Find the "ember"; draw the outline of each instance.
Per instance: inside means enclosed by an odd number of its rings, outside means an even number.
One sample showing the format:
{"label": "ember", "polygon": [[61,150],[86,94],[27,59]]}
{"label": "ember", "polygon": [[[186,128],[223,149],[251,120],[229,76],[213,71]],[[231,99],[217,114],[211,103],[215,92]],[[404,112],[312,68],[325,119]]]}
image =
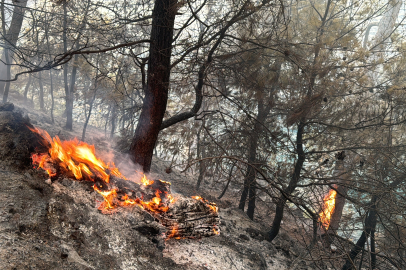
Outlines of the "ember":
{"label": "ember", "polygon": [[[50,145],[48,153],[32,154],[33,163],[47,172],[51,179],[57,177],[59,172],[64,173],[71,173],[76,180],[85,180],[95,182],[93,189],[103,197],[104,201],[97,208],[105,214],[111,214],[115,212],[118,207],[124,207],[137,206],[153,215],[153,216],[170,229],[166,234],[168,239],[173,238],[179,239],[188,237],[193,238],[202,236],[215,235],[219,234],[218,223],[218,209],[215,203],[212,203],[198,196],[192,196],[203,206],[189,208],[183,204],[177,206],[173,206],[177,200],[170,194],[170,183],[165,181],[148,179],[144,173],[137,172],[141,176],[139,180],[126,178],[113,163],[107,163],[96,157],[94,145],[89,145],[76,139],[62,142],[58,136],[51,138],[47,131],[36,128],[31,131],[39,134],[44,140],[45,144]],[[169,217],[172,220],[171,216],[180,209],[189,209],[196,215],[201,215],[200,221],[209,223],[202,227],[196,227],[197,234],[184,228],[194,227],[195,223],[190,226],[183,223],[181,233],[177,222],[166,222]],[[168,212],[171,205],[175,208],[172,214]],[[192,220],[189,222],[196,222]]]}
{"label": "ember", "polygon": [[322,210],[319,214],[319,219],[321,224],[326,230],[329,228],[331,217],[335,209],[335,200],[337,192],[335,190],[331,189],[327,195],[325,196],[323,200],[324,202]]}

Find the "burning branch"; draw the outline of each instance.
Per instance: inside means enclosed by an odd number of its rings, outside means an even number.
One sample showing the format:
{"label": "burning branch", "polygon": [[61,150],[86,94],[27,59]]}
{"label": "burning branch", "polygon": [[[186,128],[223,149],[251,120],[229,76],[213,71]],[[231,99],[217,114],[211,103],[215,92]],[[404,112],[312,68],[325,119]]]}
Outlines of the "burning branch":
{"label": "burning branch", "polygon": [[182,198],[176,201],[170,193],[170,183],[165,181],[148,179],[145,174],[139,173],[139,179],[127,179],[113,163],[106,163],[96,156],[94,145],[89,145],[76,139],[62,142],[57,135],[52,139],[46,131],[36,128],[30,130],[42,136],[45,145],[49,145],[49,153],[32,154],[32,159],[34,164],[46,171],[51,179],[55,179],[60,174],[69,174],[77,180],[85,180],[94,182],[93,189],[105,199],[97,208],[105,214],[112,214],[120,207],[126,207],[137,206],[148,212],[169,229],[166,233],[167,238],[196,238],[219,234],[218,222],[219,223],[217,206],[198,196],[194,196],[193,199]]}

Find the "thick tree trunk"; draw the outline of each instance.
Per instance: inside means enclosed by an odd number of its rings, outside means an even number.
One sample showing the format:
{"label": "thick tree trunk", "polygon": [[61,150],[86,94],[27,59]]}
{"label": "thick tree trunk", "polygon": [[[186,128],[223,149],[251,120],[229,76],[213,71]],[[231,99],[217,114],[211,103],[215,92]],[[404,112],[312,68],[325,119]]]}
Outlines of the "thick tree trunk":
{"label": "thick tree trunk", "polygon": [[145,96],[141,113],[130,149],[133,161],[141,166],[144,172],[149,172],[154,148],[156,143],[166,108],[168,93],[170,74],[171,49],[173,38],[173,33],[177,0],[156,0],[152,16],[151,42],[150,47],[149,54],[147,86],[145,90]]}
{"label": "thick tree trunk", "polygon": [[288,196],[290,196],[295,189],[300,179],[300,175],[305,159],[305,154],[303,148],[303,141],[304,123],[301,121],[298,125],[296,143],[296,149],[298,158],[296,162],[294,170],[290,181],[288,187],[283,190],[283,192],[278,200],[275,215],[271,229],[268,234],[269,241],[271,241],[278,235],[280,227],[284,212],[284,207],[286,203]]}
{"label": "thick tree trunk", "polygon": [[[6,77],[9,73],[10,65],[12,61],[13,52],[12,48],[16,46],[18,38],[22,25],[24,17],[25,8],[28,0],[13,0],[14,8],[12,17],[9,29],[8,29],[7,33],[4,37],[5,48],[2,55],[0,63],[0,79],[11,79]],[[3,102],[7,101],[8,95],[8,91],[5,91],[6,82],[0,80],[0,95],[3,95]],[[3,30],[5,30],[4,19],[4,14],[2,14]],[[4,10],[4,2],[2,2],[3,8]]]}

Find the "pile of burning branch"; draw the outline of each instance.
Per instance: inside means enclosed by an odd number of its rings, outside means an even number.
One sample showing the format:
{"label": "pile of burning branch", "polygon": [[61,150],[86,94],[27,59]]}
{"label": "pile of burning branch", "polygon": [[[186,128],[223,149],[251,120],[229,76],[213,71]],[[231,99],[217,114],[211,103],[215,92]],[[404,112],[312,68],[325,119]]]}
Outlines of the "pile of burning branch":
{"label": "pile of burning branch", "polygon": [[64,175],[76,180],[92,181],[94,190],[104,197],[104,201],[97,207],[103,214],[111,214],[121,207],[139,207],[149,213],[164,226],[168,228],[165,234],[167,238],[197,238],[219,234],[219,219],[217,206],[198,196],[187,198],[180,196],[176,198],[171,194],[170,183],[165,181],[148,179],[145,174],[139,173],[140,179],[126,178],[113,163],[106,163],[95,155],[95,150],[94,146],[81,142],[76,139],[62,142],[57,135],[52,139],[47,132],[37,128],[30,130],[42,136],[43,142],[49,149],[48,153],[36,153],[32,154],[33,163],[47,172],[49,176],[48,182],[55,180],[60,176]]}

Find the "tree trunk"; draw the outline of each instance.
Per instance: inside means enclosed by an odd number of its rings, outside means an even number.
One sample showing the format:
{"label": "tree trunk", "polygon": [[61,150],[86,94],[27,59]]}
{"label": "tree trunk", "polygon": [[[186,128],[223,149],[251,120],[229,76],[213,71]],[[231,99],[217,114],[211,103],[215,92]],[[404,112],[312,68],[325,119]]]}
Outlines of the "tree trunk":
{"label": "tree trunk", "polygon": [[335,167],[334,177],[333,177],[336,182],[341,183],[338,185],[334,185],[337,191],[337,194],[335,200],[335,207],[333,212],[331,216],[330,223],[328,228],[323,236],[325,246],[330,247],[334,235],[336,235],[341,220],[343,209],[345,205],[345,197],[347,194],[347,187],[349,176],[344,166],[344,152],[342,152],[338,155]]}
{"label": "tree trunk", "polygon": [[40,110],[43,111],[45,110],[44,105],[44,92],[42,78],[42,72],[40,72],[42,71],[38,72],[38,76],[39,88],[40,92],[39,90],[39,98]]}
{"label": "tree trunk", "polygon": [[239,208],[244,211],[247,196],[249,197],[247,213],[248,217],[253,220],[254,212],[255,208],[256,194],[256,173],[255,169],[251,165],[255,164],[257,160],[256,158],[258,145],[259,136],[262,132],[264,123],[270,111],[271,107],[270,105],[264,106],[263,100],[258,100],[258,111],[253,130],[251,132],[249,139],[248,161],[249,167],[248,165],[247,171],[244,182],[244,188],[240,199]]}
{"label": "tree trunk", "polygon": [[[13,0],[14,8],[10,26],[6,35],[4,35],[5,42],[5,48],[2,55],[0,63],[0,79],[11,79],[6,77],[9,73],[10,65],[12,61],[13,51],[10,49],[16,46],[19,34],[20,33],[24,17],[25,8],[28,0]],[[3,95],[3,102],[7,101],[8,95],[8,91],[5,91],[6,82],[0,80],[0,95]],[[2,13],[3,34],[5,29],[4,4],[4,0],[2,3]]]}
{"label": "tree trunk", "polygon": [[232,178],[233,174],[233,170],[236,164],[234,161],[233,164],[230,170],[228,177],[227,182],[222,192],[217,198],[218,200],[222,198],[225,194],[228,188]]}
{"label": "tree trunk", "polygon": [[[54,123],[54,117],[53,113],[54,107],[54,93],[53,84],[52,69],[49,70],[50,82],[50,89],[51,103],[50,114],[52,123]],[[45,37],[46,37],[48,53],[50,54],[51,52],[49,40],[49,36],[48,32],[49,28],[49,22],[45,27]],[[50,55],[49,57],[49,61],[52,61],[52,57]]]}
{"label": "tree trunk", "polygon": [[[68,65],[67,63],[63,65],[64,86],[65,92],[65,103],[66,101],[65,108],[66,116],[67,118],[65,128],[68,130],[72,130],[73,125],[73,121],[72,110],[70,106],[70,100],[71,98],[70,91],[68,83]],[[63,52],[67,54],[67,0],[63,0],[63,10],[64,14],[63,21]]]}
{"label": "tree trunk", "polygon": [[149,172],[154,148],[156,143],[166,108],[170,76],[170,65],[173,34],[177,0],[156,0],[152,15],[151,44],[150,42],[147,86],[145,90],[145,96],[141,113],[130,149],[133,161],[141,166],[144,172]]}
{"label": "tree trunk", "polygon": [[29,88],[31,84],[32,77],[32,73],[30,73],[29,76],[28,81],[25,87],[24,94],[24,101],[26,105],[28,100],[27,99]]}
{"label": "tree trunk", "polygon": [[[272,80],[271,85],[271,89],[268,95],[268,103],[265,107],[263,99],[258,100],[258,111],[257,116],[255,120],[254,128],[251,132],[249,139],[250,139],[249,146],[248,154],[248,158],[247,163],[254,165],[257,161],[256,157],[258,145],[259,136],[262,132],[264,123],[270,112],[271,108],[271,103],[273,92],[275,91],[279,81],[281,65],[282,63],[281,59],[276,59],[274,65],[276,72]],[[255,207],[256,197],[256,172],[254,168],[249,165],[247,171],[244,182],[244,186],[242,194],[240,200],[239,205],[239,209],[244,210],[247,197],[248,195],[249,199],[247,213],[248,217],[253,220]]]}
{"label": "tree trunk", "polygon": [[117,116],[116,114],[117,108],[116,110],[117,105],[115,103],[111,106],[113,106],[112,110],[111,119],[111,126],[110,137],[111,139],[114,138],[114,134],[116,127],[116,120]]}
{"label": "tree trunk", "polygon": [[205,124],[205,119],[202,120],[202,125],[198,131],[197,136],[197,156],[199,160],[199,174],[196,186],[196,190],[199,190],[202,182],[205,175],[206,169],[206,163],[203,159],[205,158],[205,153],[204,149],[205,141],[205,136],[203,133],[203,137],[201,142],[201,133]]}
{"label": "tree trunk", "polygon": [[369,211],[365,220],[365,228],[362,234],[358,240],[356,244],[351,251],[349,255],[349,257],[346,261],[342,269],[343,270],[348,270],[352,268],[354,264],[354,260],[358,254],[363,248],[366,242],[368,237],[375,229],[377,221],[377,217],[376,206],[377,197],[375,195],[371,200],[371,205],[372,205]]}
{"label": "tree trunk", "polygon": [[54,122],[54,117],[53,113],[54,107],[54,98],[53,91],[54,93],[53,85],[52,70],[49,70],[50,80],[50,90],[51,102],[51,106],[50,110],[51,120],[53,124]]}
{"label": "tree trunk", "polygon": [[[71,130],[72,129],[73,121],[73,110],[74,94],[75,80],[76,82],[77,67],[78,55],[75,55],[74,60],[74,65],[72,69],[71,78],[67,99],[66,107],[67,113],[67,122],[66,127]],[[78,48],[80,46],[77,46],[77,50]]]}
{"label": "tree trunk", "polygon": [[284,207],[286,203],[288,196],[290,196],[295,189],[298,183],[300,178],[300,174],[305,160],[305,154],[303,148],[303,140],[304,124],[301,120],[298,125],[296,143],[296,149],[298,158],[296,162],[294,170],[290,181],[288,187],[283,190],[283,192],[278,200],[275,215],[271,229],[268,234],[269,241],[271,241],[278,235],[280,227],[284,212]]}
{"label": "tree trunk", "polygon": [[108,111],[106,117],[105,128],[104,126],[105,130],[105,137],[107,137],[107,127],[109,122],[111,107],[112,105],[110,104],[108,108]]}
{"label": "tree trunk", "polygon": [[[84,141],[85,139],[86,130],[88,123],[90,119],[91,114],[94,102],[96,95],[97,90],[95,89],[93,97],[90,104],[88,116],[87,114],[83,129],[82,136],[81,140]],[[86,102],[85,105],[86,107]],[[86,115],[86,112],[85,113]]]}

